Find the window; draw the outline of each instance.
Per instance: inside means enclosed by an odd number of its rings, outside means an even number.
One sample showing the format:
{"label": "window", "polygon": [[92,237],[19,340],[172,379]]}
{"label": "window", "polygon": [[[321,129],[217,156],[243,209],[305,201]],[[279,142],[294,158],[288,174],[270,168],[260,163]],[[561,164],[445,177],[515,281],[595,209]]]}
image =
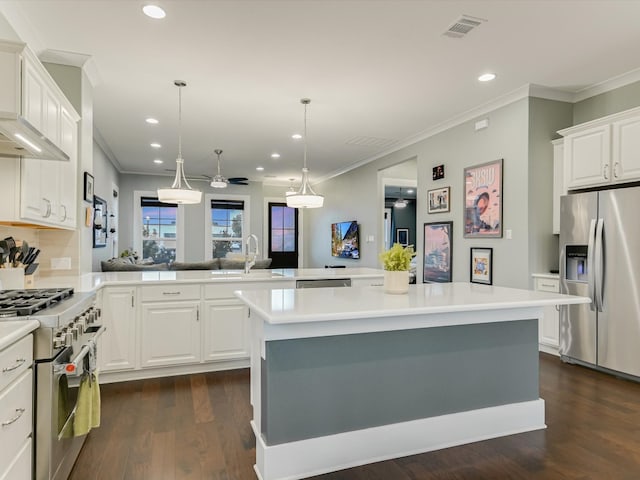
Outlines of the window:
{"label": "window", "polygon": [[297,241],[298,233],[297,229],[298,225],[297,210],[286,206],[286,204],[277,202],[271,202],[268,204],[269,238],[269,248],[268,252],[269,258],[272,258],[272,268],[297,268],[298,264],[298,245]]}
{"label": "window", "polygon": [[225,257],[227,253],[242,253],[243,247],[242,243],[245,235],[244,230],[245,218],[245,202],[242,200],[229,200],[211,199],[211,236],[212,258],[220,258]]}
{"label": "window", "polygon": [[177,204],[160,203],[156,197],[144,197],[140,197],[142,216],[142,258],[152,258],[155,263],[164,263],[171,262],[176,260],[177,241],[177,216],[178,208]]}

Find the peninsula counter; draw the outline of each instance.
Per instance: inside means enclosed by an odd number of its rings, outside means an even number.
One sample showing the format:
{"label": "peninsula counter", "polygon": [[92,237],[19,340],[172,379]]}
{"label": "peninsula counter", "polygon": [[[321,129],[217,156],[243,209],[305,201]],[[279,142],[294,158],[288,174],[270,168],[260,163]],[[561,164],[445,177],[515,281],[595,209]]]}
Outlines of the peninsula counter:
{"label": "peninsula counter", "polygon": [[359,465],[491,438],[544,428],[544,401],[538,397],[538,323],[547,305],[589,303],[588,298],[465,283],[414,285],[407,295],[384,295],[382,286],[306,290],[284,289],[236,291],[236,296],[249,307],[252,333],[251,358],[251,400],[253,407],[252,426],[256,435],[256,475],[263,480],[298,479]]}

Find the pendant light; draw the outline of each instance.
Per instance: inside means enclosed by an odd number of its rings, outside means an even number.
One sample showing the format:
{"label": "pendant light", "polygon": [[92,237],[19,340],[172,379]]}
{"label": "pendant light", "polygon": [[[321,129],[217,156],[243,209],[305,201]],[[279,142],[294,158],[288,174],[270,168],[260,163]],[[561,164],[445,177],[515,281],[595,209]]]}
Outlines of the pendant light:
{"label": "pendant light", "polygon": [[402,198],[402,190],[400,186],[400,197],[396,200],[394,204],[394,208],[404,208],[407,206],[408,202],[408,201]]}
{"label": "pendant light", "polygon": [[228,185],[228,181],[225,177],[221,175],[220,162],[220,155],[224,152],[217,148],[214,152],[217,156],[217,174],[212,179],[210,186],[214,188],[226,188]]}
{"label": "pendant light", "polygon": [[181,89],[186,86],[186,82],[179,80],[175,80],[174,85],[178,87],[179,95],[179,102],[178,117],[179,121],[178,130],[178,157],[176,160],[176,173],[174,181],[171,187],[157,190],[159,202],[182,204],[198,204],[201,200],[202,192],[194,189],[190,186],[185,177],[183,168],[184,160],[182,157],[181,144],[181,119],[182,115],[181,110]]}
{"label": "pendant light", "polygon": [[291,195],[293,195],[297,193],[297,190],[294,188],[293,183],[295,181],[294,177],[289,179],[290,185],[288,189],[285,193],[286,198],[287,197]]}
{"label": "pendant light", "polygon": [[307,164],[307,107],[310,103],[311,99],[304,98],[299,101],[304,105],[304,151],[302,175],[302,180],[300,188],[294,194],[288,195],[286,197],[287,206],[293,208],[318,208],[323,207],[324,197],[315,193],[309,183]]}

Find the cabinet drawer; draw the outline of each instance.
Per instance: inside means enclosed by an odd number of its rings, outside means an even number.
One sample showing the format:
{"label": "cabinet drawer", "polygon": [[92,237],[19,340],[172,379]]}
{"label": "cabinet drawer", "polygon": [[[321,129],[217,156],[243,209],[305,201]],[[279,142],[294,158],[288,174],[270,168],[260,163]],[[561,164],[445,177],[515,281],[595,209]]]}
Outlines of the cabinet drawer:
{"label": "cabinet drawer", "polygon": [[204,287],[204,299],[213,299],[236,298],[233,292],[237,290],[275,289],[284,289],[295,288],[295,284],[293,280],[289,281],[281,280],[277,280],[273,281],[252,282],[222,283],[216,283],[206,284]]}
{"label": "cabinet drawer", "polygon": [[559,287],[559,279],[537,278],[535,280],[535,290],[548,292],[559,293],[560,288]]}
{"label": "cabinet drawer", "polygon": [[141,297],[143,302],[154,301],[196,300],[200,300],[200,285],[189,285],[171,284],[169,285],[144,286],[141,289]]}
{"label": "cabinet drawer", "polygon": [[0,391],[6,387],[11,382],[18,377],[31,366],[33,355],[33,335],[28,335],[0,352]]}
{"label": "cabinet drawer", "polygon": [[32,370],[29,369],[18,379],[0,394],[0,436],[0,445],[4,446],[0,451],[0,465],[9,465],[17,455],[25,440],[30,436],[32,429]]}
{"label": "cabinet drawer", "polygon": [[32,476],[32,441],[29,437],[21,446],[17,455],[12,461],[5,472],[0,472],[0,480],[31,480]]}

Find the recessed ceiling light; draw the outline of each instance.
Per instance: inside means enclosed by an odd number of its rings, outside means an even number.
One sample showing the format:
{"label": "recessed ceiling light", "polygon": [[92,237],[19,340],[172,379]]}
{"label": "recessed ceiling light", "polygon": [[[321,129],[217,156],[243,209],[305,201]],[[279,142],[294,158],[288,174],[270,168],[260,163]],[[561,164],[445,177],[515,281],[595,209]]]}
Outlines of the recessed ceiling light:
{"label": "recessed ceiling light", "polygon": [[257,169],[255,170],[260,171],[264,171],[264,167],[259,166],[255,168]]}
{"label": "recessed ceiling light", "polygon": [[302,135],[298,134],[294,134],[291,137],[292,139],[296,139],[297,140],[302,138]]}
{"label": "recessed ceiling light", "polygon": [[161,144],[157,143],[151,143],[150,146],[154,148],[161,148]]}
{"label": "recessed ceiling light", "polygon": [[143,10],[144,14],[151,18],[156,19],[161,19],[165,18],[166,14],[164,10],[160,7],[156,5],[144,5]]}
{"label": "recessed ceiling light", "polygon": [[162,164],[163,162],[163,160],[159,159],[155,159],[154,158],[153,163],[158,164]]}
{"label": "recessed ceiling light", "polygon": [[271,158],[280,158],[280,154],[279,153],[275,153],[275,152],[271,154]]}
{"label": "recessed ceiling light", "polygon": [[497,76],[493,73],[486,73],[478,77],[478,81],[483,82],[487,82],[495,79],[496,77]]}
{"label": "recessed ceiling light", "polygon": [[154,125],[159,123],[160,122],[156,119],[150,117],[145,119],[146,123],[150,124],[154,124]]}

